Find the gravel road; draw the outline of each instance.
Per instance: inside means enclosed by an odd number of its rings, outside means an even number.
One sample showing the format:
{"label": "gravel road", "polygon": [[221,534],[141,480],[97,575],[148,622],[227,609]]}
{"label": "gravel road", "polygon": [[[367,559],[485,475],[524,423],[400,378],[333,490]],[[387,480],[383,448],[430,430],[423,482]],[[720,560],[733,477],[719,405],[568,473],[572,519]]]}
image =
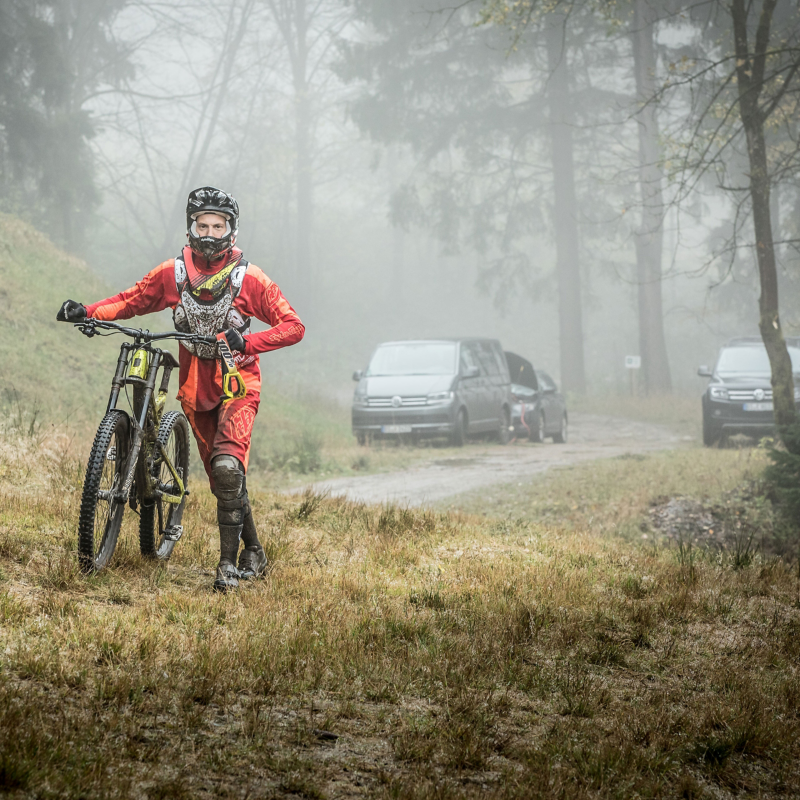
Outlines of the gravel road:
{"label": "gravel road", "polygon": [[572,414],[570,418],[569,442],[565,444],[517,442],[505,447],[482,442],[465,446],[463,455],[436,459],[433,450],[431,460],[400,471],[320,481],[312,485],[316,491],[327,491],[333,496],[346,496],[352,500],[374,503],[393,502],[401,505],[420,506],[435,503],[451,496],[475,490],[491,484],[512,482],[560,466],[570,465],[585,461],[676,448],[685,438],[663,426],[604,416],[585,414]]}

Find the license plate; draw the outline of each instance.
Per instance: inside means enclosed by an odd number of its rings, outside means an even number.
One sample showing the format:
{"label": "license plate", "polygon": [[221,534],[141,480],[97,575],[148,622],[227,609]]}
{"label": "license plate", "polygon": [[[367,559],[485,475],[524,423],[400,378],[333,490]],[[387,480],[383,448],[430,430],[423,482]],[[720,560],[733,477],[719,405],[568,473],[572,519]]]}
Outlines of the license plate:
{"label": "license plate", "polygon": [[383,425],[381,429],[382,433],[391,434],[412,433],[412,425]]}
{"label": "license plate", "polygon": [[743,411],[773,411],[773,402],[752,402],[750,403],[743,403]]}

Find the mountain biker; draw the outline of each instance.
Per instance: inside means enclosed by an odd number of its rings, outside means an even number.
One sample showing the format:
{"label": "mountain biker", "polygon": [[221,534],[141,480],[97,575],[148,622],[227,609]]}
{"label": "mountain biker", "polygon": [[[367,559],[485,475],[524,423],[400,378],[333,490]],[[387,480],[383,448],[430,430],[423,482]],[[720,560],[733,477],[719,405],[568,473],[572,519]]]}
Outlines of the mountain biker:
{"label": "mountain biker", "polygon": [[[105,320],[126,319],[171,308],[176,330],[210,336],[223,332],[247,389],[245,397],[222,403],[221,372],[213,346],[181,342],[178,398],[192,429],[215,497],[220,535],[220,556],[213,587],[222,592],[238,587],[238,579],[250,579],[263,575],[268,562],[256,530],[248,498],[246,483],[252,428],[260,400],[259,354],[300,342],[304,334],[304,326],[279,289],[258,267],[247,262],[235,244],[239,217],[238,203],[231,195],[207,185],[189,193],[186,215],[188,244],[177,257],[164,261],[133,287],[117,295],[86,306],[72,300],[64,301],[56,319],[73,322],[89,317]],[[251,316],[271,326],[267,331],[251,333],[249,327]],[[236,563],[241,539],[245,545]]]}

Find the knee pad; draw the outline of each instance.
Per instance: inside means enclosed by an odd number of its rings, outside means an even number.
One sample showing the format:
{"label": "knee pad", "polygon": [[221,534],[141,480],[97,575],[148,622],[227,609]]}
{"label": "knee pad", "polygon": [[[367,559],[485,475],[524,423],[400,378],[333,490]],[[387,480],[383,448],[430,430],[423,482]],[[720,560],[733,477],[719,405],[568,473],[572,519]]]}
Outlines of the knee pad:
{"label": "knee pad", "polygon": [[245,475],[242,465],[234,456],[222,455],[214,458],[212,462],[212,475],[215,487],[214,493],[218,500],[235,500],[243,494]]}
{"label": "knee pad", "polygon": [[214,493],[217,498],[217,515],[219,524],[237,526],[242,524],[248,504],[245,486],[245,474],[241,463],[234,456],[222,455],[212,459],[212,474],[214,481]]}

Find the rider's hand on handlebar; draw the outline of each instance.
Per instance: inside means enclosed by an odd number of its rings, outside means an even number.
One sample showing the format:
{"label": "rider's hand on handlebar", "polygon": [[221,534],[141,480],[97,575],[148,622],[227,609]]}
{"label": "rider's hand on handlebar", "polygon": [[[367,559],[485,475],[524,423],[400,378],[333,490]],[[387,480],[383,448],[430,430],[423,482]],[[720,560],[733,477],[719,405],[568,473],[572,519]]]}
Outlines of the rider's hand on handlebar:
{"label": "rider's hand on handlebar", "polygon": [[72,300],[68,300],[63,303],[57,315],[57,321],[74,322],[78,322],[86,318],[86,310],[84,306],[76,301]]}
{"label": "rider's hand on handlebar", "polygon": [[246,344],[243,336],[235,328],[229,328],[224,333],[228,345],[232,351],[245,352]]}

